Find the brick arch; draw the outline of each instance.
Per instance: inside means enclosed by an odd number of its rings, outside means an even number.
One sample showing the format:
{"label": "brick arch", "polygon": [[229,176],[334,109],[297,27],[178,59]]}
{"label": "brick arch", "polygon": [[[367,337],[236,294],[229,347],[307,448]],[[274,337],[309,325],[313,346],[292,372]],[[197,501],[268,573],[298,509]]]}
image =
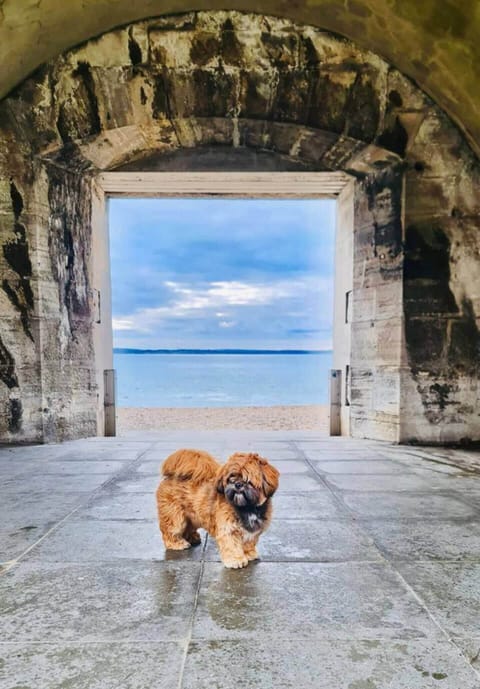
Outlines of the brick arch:
{"label": "brick arch", "polygon": [[[95,179],[101,171],[162,164],[189,151],[228,150],[230,165],[237,170],[242,154],[266,161],[308,171],[344,171],[355,180],[356,239],[353,274],[356,316],[352,358],[353,434],[397,440],[454,441],[477,434],[474,403],[478,382],[477,339],[480,289],[471,273],[478,242],[478,162],[450,119],[414,84],[380,58],[339,37],[308,26],[294,26],[279,18],[233,12],[204,12],[140,22],[109,33],[52,60],[0,104],[1,235],[3,248],[1,306],[6,314],[0,348],[3,387],[0,405],[0,431],[7,440],[61,438],[96,433],[99,429],[95,408],[100,385],[95,350],[92,260],[96,242],[91,209],[95,207]],[[462,333],[468,334],[469,346],[462,345]]]}

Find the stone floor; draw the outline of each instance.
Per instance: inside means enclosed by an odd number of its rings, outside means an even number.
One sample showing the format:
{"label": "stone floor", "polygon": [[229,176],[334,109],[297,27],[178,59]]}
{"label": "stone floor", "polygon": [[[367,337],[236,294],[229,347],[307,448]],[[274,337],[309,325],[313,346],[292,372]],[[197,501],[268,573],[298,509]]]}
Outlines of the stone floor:
{"label": "stone floor", "polygon": [[[93,439],[53,446],[0,449],[0,683],[1,689],[426,689],[479,689],[480,680],[480,474],[467,469],[480,466],[479,455],[467,452],[393,447],[386,444],[326,438],[312,433],[171,432],[128,436],[123,439]],[[212,541],[185,553],[165,553],[156,525],[154,495],[161,459],[181,445],[204,447],[224,459],[230,451],[251,448],[265,454],[281,470],[281,487],[274,499],[275,515],[271,528],[260,543],[261,561],[239,571],[223,569]]]}

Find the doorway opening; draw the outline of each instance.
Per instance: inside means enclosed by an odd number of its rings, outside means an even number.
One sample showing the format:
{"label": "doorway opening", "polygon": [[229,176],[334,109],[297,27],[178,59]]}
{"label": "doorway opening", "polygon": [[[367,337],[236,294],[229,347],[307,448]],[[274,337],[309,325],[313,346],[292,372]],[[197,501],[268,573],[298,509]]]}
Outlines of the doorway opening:
{"label": "doorway opening", "polygon": [[[182,173],[183,193],[138,196],[134,190],[109,193],[112,184],[118,185],[127,173],[104,174],[109,200],[108,208],[112,286],[113,367],[117,378],[117,429],[120,434],[131,429],[159,430],[167,428],[314,429],[328,432],[330,371],[334,363],[332,350],[335,235],[337,194],[325,193],[317,178],[315,192],[291,186],[287,194],[273,190],[275,178],[284,183],[286,174],[269,174],[271,189],[269,195],[257,187],[254,193],[222,192],[215,194],[188,194],[189,175]],[[296,175],[297,183],[310,177],[328,177],[327,174]]]}

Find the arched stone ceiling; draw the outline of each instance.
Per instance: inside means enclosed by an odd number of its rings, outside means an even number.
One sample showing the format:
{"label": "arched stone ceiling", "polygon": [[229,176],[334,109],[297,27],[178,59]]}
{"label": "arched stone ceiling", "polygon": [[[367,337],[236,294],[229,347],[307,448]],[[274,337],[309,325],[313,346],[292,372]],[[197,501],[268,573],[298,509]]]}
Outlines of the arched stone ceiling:
{"label": "arched stone ceiling", "polygon": [[260,4],[252,0],[125,0],[0,0],[0,98],[6,94],[42,63],[73,46],[122,24],[156,15],[205,9],[231,9],[283,16],[296,22],[314,25],[342,34],[383,57],[417,82],[460,126],[476,151],[480,153],[480,90],[478,86],[478,66],[480,62],[480,3],[476,0],[322,0],[265,0]]}

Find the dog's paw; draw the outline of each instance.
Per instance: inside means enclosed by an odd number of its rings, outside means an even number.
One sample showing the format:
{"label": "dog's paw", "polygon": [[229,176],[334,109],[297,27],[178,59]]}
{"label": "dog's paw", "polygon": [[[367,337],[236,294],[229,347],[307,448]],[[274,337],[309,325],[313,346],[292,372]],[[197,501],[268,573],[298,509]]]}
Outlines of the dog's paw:
{"label": "dog's paw", "polygon": [[247,557],[243,557],[245,558],[237,559],[229,559],[223,560],[223,563],[226,568],[233,569],[238,569],[243,568],[247,566],[249,561]]}
{"label": "dog's paw", "polygon": [[183,550],[187,549],[191,547],[191,543],[184,539],[177,539],[179,540],[165,542],[165,548],[168,550]]}

